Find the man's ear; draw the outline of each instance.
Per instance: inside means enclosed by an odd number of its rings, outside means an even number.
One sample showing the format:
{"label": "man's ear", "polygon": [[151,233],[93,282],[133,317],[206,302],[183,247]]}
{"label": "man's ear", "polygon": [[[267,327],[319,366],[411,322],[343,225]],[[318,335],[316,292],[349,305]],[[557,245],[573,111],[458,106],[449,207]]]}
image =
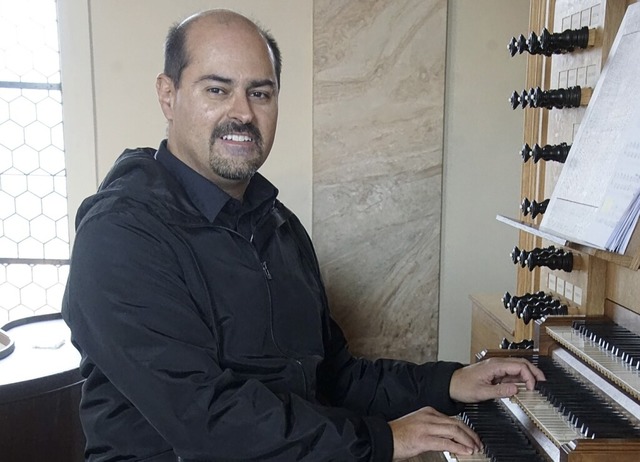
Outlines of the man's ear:
{"label": "man's ear", "polygon": [[161,109],[167,121],[173,121],[173,107],[175,99],[175,86],[173,80],[165,74],[163,72],[157,76],[156,83],[156,90]]}

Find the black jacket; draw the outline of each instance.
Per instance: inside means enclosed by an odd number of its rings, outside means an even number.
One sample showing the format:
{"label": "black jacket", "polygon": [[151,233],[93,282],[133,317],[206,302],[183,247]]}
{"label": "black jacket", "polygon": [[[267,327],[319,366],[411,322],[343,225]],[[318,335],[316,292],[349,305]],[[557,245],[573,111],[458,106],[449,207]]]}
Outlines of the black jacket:
{"label": "black jacket", "polygon": [[[82,354],[81,372],[86,378],[81,405],[81,417],[87,440],[86,458],[91,461],[141,460],[174,460],[177,455],[185,461],[251,460],[270,461],[390,461],[394,446],[387,421],[428,404],[451,415],[459,410],[448,396],[449,380],[460,364],[440,362],[417,365],[399,361],[357,359],[350,355],[342,332],[330,317],[317,263],[310,240],[296,217],[274,197],[263,200],[251,212],[251,232],[244,234],[220,218],[209,222],[195,207],[179,181],[154,158],[155,149],[126,150],[101,185],[99,192],[82,203],[76,222],[77,230],[62,313],[71,329],[74,343]],[[259,175],[254,176],[246,194],[255,182],[269,183]]]}

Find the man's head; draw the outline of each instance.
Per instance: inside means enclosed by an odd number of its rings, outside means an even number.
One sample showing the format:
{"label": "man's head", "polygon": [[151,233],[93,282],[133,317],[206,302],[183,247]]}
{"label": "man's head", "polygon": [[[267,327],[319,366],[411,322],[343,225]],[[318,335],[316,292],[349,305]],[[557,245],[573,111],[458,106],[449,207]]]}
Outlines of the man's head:
{"label": "man's head", "polygon": [[[164,74],[168,76],[173,81],[175,86],[179,88],[182,71],[188,64],[188,54],[186,48],[186,32],[190,23],[205,13],[215,13],[211,11],[191,16],[183,21],[175,24],[170,28],[165,42],[164,57]],[[270,33],[256,25],[267,43],[272,56],[275,68],[278,87],[281,85],[281,74],[282,62],[281,53],[278,44]]]}
{"label": "man's head", "polygon": [[234,197],[241,198],[250,178],[265,161],[273,144],[277,120],[280,73],[280,52],[274,39],[245,17],[227,10],[211,10],[190,17],[170,30],[165,49],[165,71],[157,77],[156,87],[161,108],[168,122],[168,145],[171,152],[192,168],[215,183]]}

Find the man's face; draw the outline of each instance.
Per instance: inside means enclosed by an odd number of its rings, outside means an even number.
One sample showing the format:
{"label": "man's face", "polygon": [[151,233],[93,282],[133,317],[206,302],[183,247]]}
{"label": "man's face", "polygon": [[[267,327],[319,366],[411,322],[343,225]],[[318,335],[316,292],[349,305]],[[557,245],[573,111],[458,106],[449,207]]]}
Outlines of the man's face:
{"label": "man's face", "polygon": [[278,92],[274,67],[265,40],[251,25],[240,21],[221,22],[205,17],[192,24],[187,33],[186,46],[189,58],[188,65],[184,68],[178,89],[170,83],[172,89],[168,104],[163,104],[160,88],[159,94],[163,111],[169,122],[168,141],[171,152],[199,173],[222,187],[246,183],[267,158],[274,140],[278,109]]}

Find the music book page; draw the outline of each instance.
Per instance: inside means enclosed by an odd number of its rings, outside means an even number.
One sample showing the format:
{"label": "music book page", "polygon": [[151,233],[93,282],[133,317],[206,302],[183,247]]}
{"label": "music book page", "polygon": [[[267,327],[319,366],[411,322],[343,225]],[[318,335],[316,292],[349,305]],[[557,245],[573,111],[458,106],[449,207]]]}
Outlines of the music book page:
{"label": "music book page", "polygon": [[640,190],[640,2],[629,6],[575,138],[539,228],[572,241],[585,242],[594,247],[624,254],[640,212],[639,194]]}

